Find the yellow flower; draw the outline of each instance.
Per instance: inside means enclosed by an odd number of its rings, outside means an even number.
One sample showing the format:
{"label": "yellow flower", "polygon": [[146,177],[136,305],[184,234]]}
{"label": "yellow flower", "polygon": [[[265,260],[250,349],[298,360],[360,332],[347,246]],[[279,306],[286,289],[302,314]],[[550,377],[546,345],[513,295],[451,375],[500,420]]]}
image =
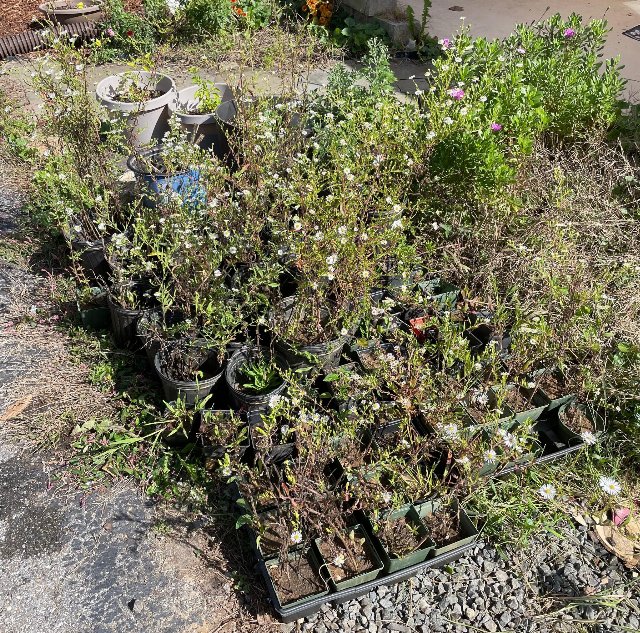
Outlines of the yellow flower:
{"label": "yellow flower", "polygon": [[76,6],[77,9],[83,9],[85,6],[83,2],[78,2]]}

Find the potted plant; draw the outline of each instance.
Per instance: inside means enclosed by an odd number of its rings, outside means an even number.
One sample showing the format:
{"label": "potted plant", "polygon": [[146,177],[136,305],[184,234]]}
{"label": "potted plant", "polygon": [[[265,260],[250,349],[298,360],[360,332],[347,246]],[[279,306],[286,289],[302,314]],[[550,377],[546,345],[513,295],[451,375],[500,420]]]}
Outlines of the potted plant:
{"label": "potted plant", "polygon": [[76,290],[76,298],[78,309],[83,327],[94,329],[107,329],[111,323],[110,313],[107,304],[107,291],[103,288],[96,286],[85,286]]}
{"label": "potted plant", "polygon": [[575,394],[571,392],[564,375],[559,369],[547,370],[543,369],[534,373],[530,380],[526,382],[523,388],[530,401],[538,405],[545,405],[547,413],[552,411],[569,402],[575,399]]}
{"label": "potted plant", "polygon": [[386,573],[391,573],[401,570],[424,561],[429,555],[434,546],[430,539],[429,534],[421,518],[412,504],[407,504],[403,506],[384,513],[378,518],[371,521],[373,533],[379,544],[379,549]]}
{"label": "potted plant", "polygon": [[313,547],[303,547],[263,562],[261,566],[272,599],[278,608],[300,606],[314,599],[329,594],[329,589],[320,572],[320,561]]}
{"label": "potted plant", "polygon": [[227,454],[231,460],[239,461],[245,454],[249,447],[249,441],[247,423],[240,415],[231,410],[222,410],[207,408],[203,408],[199,414],[198,436],[207,462],[217,468],[222,462]]}
{"label": "potted plant", "polygon": [[39,9],[45,16],[46,20],[59,25],[63,26],[85,22],[99,22],[103,19],[102,6],[102,0],[89,0],[86,2],[79,2],[75,0],[52,0],[39,5]]}
{"label": "potted plant", "polygon": [[276,355],[272,355],[268,348],[260,347],[246,347],[236,352],[229,360],[225,372],[225,377],[232,400],[236,407],[246,409],[266,406],[273,397],[282,394],[286,387],[286,383],[281,374],[284,368],[284,361]]}
{"label": "potted plant", "polygon": [[154,360],[154,367],[162,383],[164,393],[167,400],[174,400],[180,396],[191,407],[208,395],[224,371],[222,360],[224,356],[224,350],[221,352],[213,347],[204,339],[190,339],[186,338],[171,342],[160,349],[157,353]]}
{"label": "potted plant", "polygon": [[249,430],[250,444],[254,452],[256,459],[261,459],[266,464],[279,463],[295,455],[296,440],[295,421],[291,411],[286,407],[281,407],[276,404],[267,411],[253,410],[249,412]]}
{"label": "potted plant", "polygon": [[295,295],[283,299],[271,314],[271,327],[276,335],[275,344],[277,350],[287,362],[287,366],[292,369],[312,369],[325,370],[338,366],[344,345],[348,339],[348,331],[336,319],[333,306],[323,303],[321,298],[309,295],[305,296]]}
{"label": "potted plant", "polygon": [[223,160],[229,152],[229,148],[226,134],[229,123],[235,118],[236,110],[233,93],[230,87],[224,83],[216,83],[202,78],[194,73],[191,78],[195,84],[179,91],[177,101],[176,114],[181,124],[188,134],[189,140],[206,150],[212,149],[215,155]]}
{"label": "potted plant", "polygon": [[478,536],[478,531],[456,499],[447,500],[443,499],[437,499],[432,501],[426,501],[416,506],[416,510],[426,527],[431,540],[435,545],[431,555],[436,557],[474,542]]}
{"label": "potted plant", "polygon": [[132,281],[113,284],[109,289],[107,303],[110,311],[113,334],[117,345],[124,346],[136,339],[136,323],[148,305],[145,295],[149,292],[142,282]]}
{"label": "potted plant", "polygon": [[177,95],[174,81],[169,77],[156,72],[142,71],[128,71],[123,73],[107,77],[99,82],[96,89],[98,102],[119,117],[126,117],[127,125],[127,140],[132,147],[140,147],[148,145],[152,140],[160,141],[169,130],[169,116]]}
{"label": "potted plant", "polygon": [[493,386],[490,391],[490,398],[493,402],[495,407],[501,409],[507,409],[514,412],[514,419],[518,422],[522,422],[526,420],[533,422],[537,420],[546,408],[546,404],[533,405],[531,401],[526,394],[517,384],[512,383],[508,383],[503,386]]}
{"label": "potted plant", "polygon": [[207,405],[208,397],[198,402],[195,409],[188,405],[183,398],[178,398],[177,400],[165,403],[166,409],[163,416],[158,422],[160,438],[169,445],[176,448],[182,448],[188,444],[195,441],[198,428],[199,413],[200,409]]}
{"label": "potted plant", "polygon": [[571,439],[575,437],[581,437],[586,433],[594,435],[600,431],[602,426],[601,422],[595,412],[591,412],[586,406],[578,404],[574,401],[569,401],[562,405],[558,409],[558,416],[560,424],[561,433],[564,438]]}
{"label": "potted plant", "polygon": [[383,568],[383,564],[369,535],[362,525],[359,524],[341,531],[335,531],[315,540],[316,545],[329,575],[330,583],[336,591],[351,588],[377,578]]}
{"label": "potted plant", "polygon": [[157,203],[158,199],[165,200],[172,194],[177,194],[190,206],[195,206],[206,203],[206,190],[200,183],[200,169],[190,162],[191,156],[181,154],[180,149],[185,146],[172,144],[171,147],[163,146],[130,155],[127,161],[127,165],[143,188],[145,192],[143,200],[145,206],[154,207]]}

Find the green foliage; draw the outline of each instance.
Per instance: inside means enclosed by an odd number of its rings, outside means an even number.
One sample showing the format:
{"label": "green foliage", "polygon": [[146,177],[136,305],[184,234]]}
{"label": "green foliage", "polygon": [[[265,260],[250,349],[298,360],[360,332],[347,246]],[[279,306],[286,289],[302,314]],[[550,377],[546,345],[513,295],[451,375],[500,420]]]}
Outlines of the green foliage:
{"label": "green foliage", "polygon": [[241,385],[243,389],[252,394],[260,394],[265,393],[273,389],[283,383],[278,371],[268,359],[258,359],[245,362],[239,369],[240,377],[242,381]]}
{"label": "green foliage", "polygon": [[178,17],[182,34],[194,38],[206,38],[216,34],[231,26],[233,18],[232,3],[227,0],[186,0],[179,10]]}
{"label": "green foliage", "polygon": [[376,39],[387,42],[389,37],[381,26],[372,22],[361,22],[350,16],[346,16],[340,19],[339,14],[334,19],[334,24],[338,22],[331,33],[332,41],[339,46],[346,48],[353,53],[360,54],[367,51],[369,41]]}
{"label": "green foliage", "polygon": [[35,128],[32,121],[25,114],[17,104],[13,102],[5,92],[0,89],[0,154],[5,154],[14,159],[27,163],[32,162],[36,155],[32,142],[33,135]]}

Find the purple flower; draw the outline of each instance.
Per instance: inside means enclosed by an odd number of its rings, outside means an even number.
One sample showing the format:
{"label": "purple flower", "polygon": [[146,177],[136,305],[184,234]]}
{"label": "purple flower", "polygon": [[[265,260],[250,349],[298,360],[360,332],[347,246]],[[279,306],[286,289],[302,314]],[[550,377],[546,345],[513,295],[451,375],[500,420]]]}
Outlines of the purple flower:
{"label": "purple flower", "polygon": [[515,50],[520,54],[523,55],[527,52],[526,51],[523,47],[520,47]]}
{"label": "purple flower", "polygon": [[108,28],[106,31],[106,35],[109,37],[113,37],[115,36],[115,32],[112,28]]}
{"label": "purple flower", "polygon": [[453,88],[449,90],[448,89],[448,93],[453,99],[458,101],[464,98],[465,94],[464,90],[460,88]]}
{"label": "purple flower", "polygon": [[564,37],[568,39],[574,37],[576,33],[575,30],[571,28],[567,28],[563,33]]}
{"label": "purple flower", "polygon": [[451,47],[451,43],[450,39],[446,38],[444,38],[439,42],[444,50],[446,50],[450,48]]}
{"label": "purple flower", "polygon": [[496,132],[498,132],[502,130],[503,126],[500,124],[496,122],[492,122],[490,126],[491,131]]}

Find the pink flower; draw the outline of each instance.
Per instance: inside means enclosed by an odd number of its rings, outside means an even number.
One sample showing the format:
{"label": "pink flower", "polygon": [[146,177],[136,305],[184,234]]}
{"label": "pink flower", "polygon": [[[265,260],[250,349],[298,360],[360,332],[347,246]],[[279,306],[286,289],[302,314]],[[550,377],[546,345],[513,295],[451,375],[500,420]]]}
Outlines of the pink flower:
{"label": "pink flower", "polygon": [[445,38],[441,40],[440,43],[443,49],[446,50],[450,48],[451,46],[451,41],[447,38]]}
{"label": "pink flower", "polygon": [[454,100],[459,100],[463,99],[465,95],[464,91],[460,88],[453,88],[449,90],[448,89],[448,93]]}
{"label": "pink flower", "polygon": [[501,131],[503,126],[500,124],[496,122],[492,122],[490,126],[491,131],[496,132],[497,132]]}
{"label": "pink flower", "polygon": [[564,37],[568,39],[574,37],[576,33],[575,30],[571,28],[567,28],[563,33]]}
{"label": "pink flower", "polygon": [[516,49],[516,53],[517,52],[522,55],[523,55],[527,52],[526,51],[523,47],[520,47]]}
{"label": "pink flower", "polygon": [[109,37],[113,37],[115,36],[115,32],[112,28],[108,28],[106,31],[106,35]]}

